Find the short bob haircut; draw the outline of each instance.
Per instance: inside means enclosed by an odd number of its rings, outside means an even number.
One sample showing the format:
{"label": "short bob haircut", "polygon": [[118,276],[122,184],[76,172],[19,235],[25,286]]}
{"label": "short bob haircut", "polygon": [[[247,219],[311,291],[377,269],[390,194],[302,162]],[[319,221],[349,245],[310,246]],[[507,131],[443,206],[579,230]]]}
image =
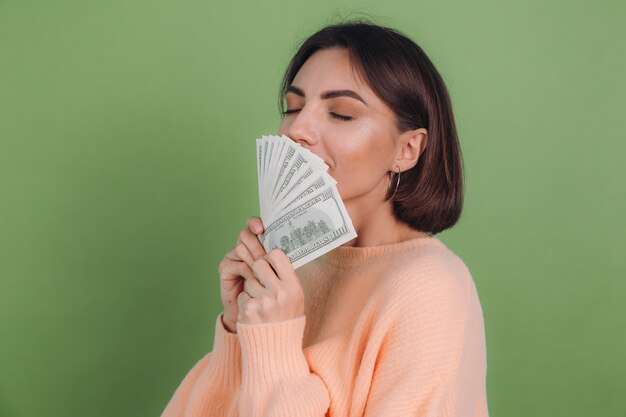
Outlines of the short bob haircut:
{"label": "short bob haircut", "polygon": [[283,115],[285,94],[299,70],[310,56],[318,50],[334,47],[341,47],[348,50],[352,70],[357,72],[379,98],[392,109],[396,117],[396,125],[400,133],[417,128],[426,128],[428,132],[427,146],[414,167],[402,173],[400,183],[392,201],[394,216],[414,229],[435,234],[451,227],[457,222],[462,212],[464,179],[461,151],[454,120],[450,98],[444,81],[424,51],[413,41],[399,31],[360,19],[326,26],[309,37],[302,43],[286,69],[282,80],[279,101],[279,110]]}

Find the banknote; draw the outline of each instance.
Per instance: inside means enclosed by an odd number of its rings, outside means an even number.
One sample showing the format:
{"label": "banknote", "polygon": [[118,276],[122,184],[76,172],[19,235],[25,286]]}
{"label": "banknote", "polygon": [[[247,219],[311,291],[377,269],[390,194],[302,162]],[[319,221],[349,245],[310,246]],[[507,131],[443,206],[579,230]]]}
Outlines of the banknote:
{"label": "banknote", "polygon": [[336,181],[328,172],[329,168],[320,157],[284,135],[265,135],[257,139],[257,166],[260,215],[266,230],[258,237],[267,252],[277,247],[284,251],[296,269],[303,265],[358,236],[336,186]]}
{"label": "banknote", "polygon": [[264,233],[258,236],[267,253],[275,247],[283,250],[295,268],[299,267],[348,241],[353,239],[357,236],[347,212],[335,187],[323,190],[298,200],[279,217],[272,222],[266,225]]}

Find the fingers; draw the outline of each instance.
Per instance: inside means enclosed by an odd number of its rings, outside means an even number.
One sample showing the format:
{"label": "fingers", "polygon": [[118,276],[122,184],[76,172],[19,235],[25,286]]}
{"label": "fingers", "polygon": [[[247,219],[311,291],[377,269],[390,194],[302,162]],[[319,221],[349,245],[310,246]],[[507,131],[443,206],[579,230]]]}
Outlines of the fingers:
{"label": "fingers", "polygon": [[264,286],[260,283],[258,279],[254,278],[252,279],[245,279],[244,284],[243,290],[253,298],[257,298],[261,296],[265,291]]}
{"label": "fingers", "polygon": [[222,271],[232,276],[240,276],[245,278],[246,280],[255,278],[253,273],[250,267],[244,262],[239,261],[235,261],[228,259],[228,261],[222,263]]}
{"label": "fingers", "polygon": [[260,218],[258,217],[250,217],[247,222],[248,229],[253,233],[257,235],[262,233],[264,231],[264,227],[262,222]]}
{"label": "fingers", "polygon": [[240,243],[226,256],[230,259],[234,261],[245,262],[250,268],[255,260],[254,259],[250,252],[244,243]]}
{"label": "fingers", "polygon": [[[292,264],[287,256],[282,250],[278,249],[273,249],[264,258],[275,272],[279,279],[289,280],[296,277],[295,271]],[[256,271],[252,270],[258,275]]]}
{"label": "fingers", "polygon": [[251,268],[254,261],[260,258],[266,254],[265,250],[258,238],[256,234],[263,233],[264,229],[261,219],[257,217],[252,217],[248,219],[246,229],[242,230],[238,236],[236,247],[233,250],[226,254],[226,258],[235,261],[243,261]]}
{"label": "fingers", "polygon": [[279,279],[265,257],[254,262],[252,266],[252,271],[254,275],[262,286],[269,289],[274,289],[276,286],[276,281]]}
{"label": "fingers", "polygon": [[249,263],[250,258],[257,260],[266,254],[265,250],[259,240],[256,234],[252,233],[252,229],[264,231],[262,224],[259,218],[251,218],[248,222],[248,227],[239,233],[237,245],[243,244],[245,248],[237,248],[237,253],[250,267],[252,264],[251,260]]}

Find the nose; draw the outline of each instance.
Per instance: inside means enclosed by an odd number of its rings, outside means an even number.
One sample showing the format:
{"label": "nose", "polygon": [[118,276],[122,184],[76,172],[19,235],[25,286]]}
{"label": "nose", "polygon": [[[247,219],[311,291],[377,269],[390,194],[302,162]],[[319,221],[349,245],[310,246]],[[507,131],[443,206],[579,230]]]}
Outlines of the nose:
{"label": "nose", "polygon": [[302,146],[309,148],[315,146],[319,140],[319,134],[316,128],[317,125],[312,114],[308,113],[303,109],[298,112],[287,117],[291,118],[291,120],[287,122],[287,135],[294,141]]}

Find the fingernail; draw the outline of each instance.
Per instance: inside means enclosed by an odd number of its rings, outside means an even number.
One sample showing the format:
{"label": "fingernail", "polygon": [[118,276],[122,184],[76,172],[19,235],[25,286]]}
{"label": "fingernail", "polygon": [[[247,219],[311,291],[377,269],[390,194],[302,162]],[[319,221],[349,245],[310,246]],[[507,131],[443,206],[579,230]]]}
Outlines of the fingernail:
{"label": "fingernail", "polygon": [[253,227],[253,231],[256,233],[260,233],[262,230],[261,226],[257,224],[254,224]]}

